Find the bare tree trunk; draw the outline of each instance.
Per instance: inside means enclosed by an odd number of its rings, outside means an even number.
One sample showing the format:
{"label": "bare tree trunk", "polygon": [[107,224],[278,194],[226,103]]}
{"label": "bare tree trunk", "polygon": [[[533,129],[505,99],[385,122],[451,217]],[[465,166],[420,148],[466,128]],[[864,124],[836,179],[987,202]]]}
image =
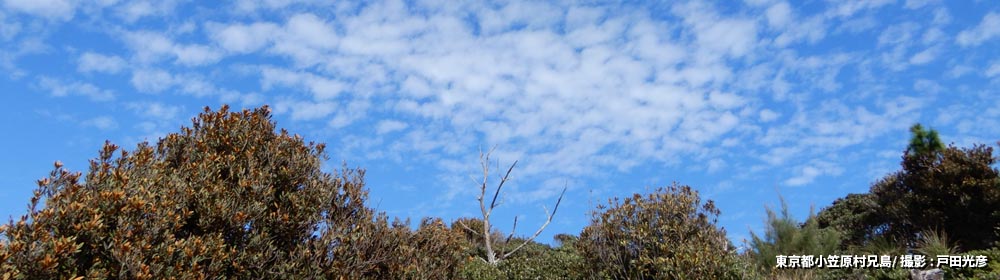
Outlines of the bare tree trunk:
{"label": "bare tree trunk", "polygon": [[[489,166],[489,157],[492,152],[492,148],[487,154],[480,151],[480,159],[483,175],[480,185],[480,193],[477,198],[483,219],[483,227],[481,233],[483,237],[484,246],[486,250],[486,256],[485,261],[491,265],[495,265],[508,257],[539,236],[544,229],[550,224],[558,208],[567,188],[564,188],[558,199],[552,212],[546,211],[547,218],[543,225],[529,238],[525,240],[511,251],[496,253],[494,247],[494,241],[491,232],[491,228],[490,217],[494,209],[498,206],[497,201],[499,195],[505,183],[510,180],[510,175],[517,163],[517,160],[509,167],[504,175],[500,177],[500,181],[494,192],[491,201],[487,204],[485,197],[488,188]],[[517,225],[517,219],[515,216],[513,228],[507,239],[508,242],[513,235]],[[467,226],[463,225],[470,230]]]}

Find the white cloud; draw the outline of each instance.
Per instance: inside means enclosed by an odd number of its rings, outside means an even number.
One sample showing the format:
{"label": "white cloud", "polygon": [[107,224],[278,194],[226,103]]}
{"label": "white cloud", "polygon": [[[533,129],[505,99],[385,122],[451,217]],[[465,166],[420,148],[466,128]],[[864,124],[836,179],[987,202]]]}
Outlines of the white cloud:
{"label": "white cloud", "polygon": [[100,130],[110,130],[118,127],[117,122],[112,118],[108,116],[100,116],[83,121],[80,123],[84,126],[96,128]]}
{"label": "white cloud", "polygon": [[138,31],[134,32],[125,32],[124,38],[128,45],[133,50],[138,61],[144,63],[154,63],[166,57],[175,58],[175,63],[188,66],[198,66],[216,62],[222,57],[222,53],[218,49],[208,46],[196,44],[176,44],[164,34],[150,31]]}
{"label": "white cloud", "polygon": [[204,78],[200,74],[194,73],[179,73],[175,74],[161,69],[150,68],[148,69],[137,69],[132,72],[132,76],[130,82],[133,87],[140,92],[145,93],[159,93],[173,89],[176,92],[201,97],[211,95],[230,95],[235,93],[229,90],[219,88]]}
{"label": "white cloud", "polygon": [[774,41],[777,47],[784,47],[794,42],[802,40],[812,44],[818,42],[826,36],[826,24],[823,17],[819,16],[814,16],[800,20],[797,20],[795,24],[786,25],[785,29]]}
{"label": "white cloud", "polygon": [[370,105],[367,101],[359,100],[355,100],[348,103],[343,107],[336,111],[334,115],[327,123],[331,128],[337,129],[345,127],[362,118],[365,117]]}
{"label": "white cloud", "polygon": [[924,34],[922,38],[922,43],[926,45],[939,43],[947,36],[938,28],[929,28]]}
{"label": "white cloud", "polygon": [[827,17],[850,17],[861,11],[870,10],[874,10],[886,5],[891,4],[896,0],[859,0],[855,1],[827,1],[831,5],[836,5],[826,11]]}
{"label": "white cloud", "polygon": [[77,1],[69,0],[4,0],[3,3],[5,7],[11,10],[42,17],[53,19],[68,20],[73,18],[76,9]]}
{"label": "white cloud", "polygon": [[148,93],[158,93],[168,89],[175,85],[175,80],[173,75],[166,71],[154,69],[139,69],[132,72],[131,83],[138,91]]}
{"label": "white cloud", "polygon": [[546,28],[557,21],[555,20],[561,16],[561,11],[555,7],[548,3],[529,1],[511,2],[498,9],[487,9],[480,12],[482,32],[489,35],[509,31],[517,25],[523,25],[526,30]]}
{"label": "white cloud", "polygon": [[974,71],[974,68],[964,65],[956,65],[949,69],[947,73],[949,78],[958,78],[963,76]]}
{"label": "white cloud", "polygon": [[305,13],[295,15],[288,19],[271,49],[275,53],[287,55],[293,58],[296,64],[303,66],[313,65],[319,62],[320,57],[326,53],[334,49],[338,44],[339,38],[334,28],[322,19],[312,14]]}
{"label": "white cloud", "polygon": [[[399,149],[418,152],[440,151],[450,156],[468,155],[480,136],[489,145],[511,146],[510,152],[522,154],[526,163],[522,176],[552,172],[563,174],[584,174],[603,165],[627,168],[647,159],[674,160],[681,154],[701,152],[698,144],[725,140],[742,122],[740,113],[751,101],[744,96],[713,89],[736,75],[724,60],[745,56],[757,48],[757,27],[753,20],[720,16],[709,7],[691,8],[706,12],[704,17],[693,14],[688,25],[670,26],[639,15],[605,15],[601,8],[571,8],[565,13],[550,5],[533,6],[530,13],[566,15],[566,33],[554,32],[554,20],[500,18],[509,11],[526,11],[523,7],[496,6],[477,36],[466,24],[464,13],[415,14],[391,5],[376,4],[329,21],[305,13],[277,28],[296,34],[329,34],[327,42],[302,42],[298,35],[280,34],[273,39],[235,38],[230,46],[222,35],[212,35],[217,44],[230,51],[257,51],[289,58],[295,65],[285,69],[275,66],[259,67],[262,90],[277,93],[276,86],[311,93],[313,101],[283,101],[276,111],[300,120],[325,120],[332,129],[346,126],[369,113],[369,104],[386,104],[380,108],[416,120],[407,124],[421,123],[421,129],[406,130]],[[399,127],[394,122],[375,123],[376,132],[388,133]],[[670,29],[685,28],[685,38]],[[227,26],[208,27],[220,34]],[[239,28],[268,23],[243,23]],[[308,104],[329,104],[324,107],[304,107]],[[344,26],[342,33],[335,32],[333,26]],[[702,49],[697,54],[684,51],[689,49]],[[314,28],[293,28],[296,24]]]}
{"label": "white cloud", "polygon": [[764,109],[760,111],[759,116],[761,122],[770,122],[776,120],[779,116],[780,118],[780,114],[771,110],[767,109]]}
{"label": "white cloud", "polygon": [[700,3],[689,3],[681,5],[676,5],[673,9],[674,14],[684,19],[684,23],[692,28],[700,47],[697,49],[712,52],[720,52],[724,55],[729,55],[733,57],[741,57],[757,46],[757,27],[755,21],[741,18],[720,18],[712,8]]}
{"label": "white cloud", "polygon": [[951,22],[951,15],[945,7],[940,7],[936,9],[935,9],[933,18],[932,23],[936,25],[943,25]]}
{"label": "white cloud", "polygon": [[797,176],[785,180],[784,184],[791,186],[799,186],[811,183],[815,180],[816,176],[817,177],[823,174],[817,167],[807,166],[802,168]]}
{"label": "white cloud", "polygon": [[21,32],[22,26],[20,22],[15,20],[8,21],[8,16],[1,12],[0,13],[0,38],[5,40],[9,40]]}
{"label": "white cloud", "polygon": [[745,103],[743,98],[736,94],[714,91],[708,94],[708,101],[711,106],[717,109],[723,110],[735,108],[741,106]]}
{"label": "white cloud", "polygon": [[912,43],[913,39],[916,35],[919,25],[913,22],[901,22],[903,23],[894,24],[886,28],[878,37],[878,44],[880,47],[889,46],[893,46]]}
{"label": "white cloud", "polygon": [[117,8],[118,14],[128,22],[134,22],[145,17],[152,16],[161,16],[169,14],[174,10],[178,3],[176,0],[157,0],[153,1],[143,0],[135,0],[131,1],[126,1],[125,4],[121,5]]}
{"label": "white cloud", "polygon": [[141,62],[154,62],[164,56],[172,52],[174,46],[173,42],[162,34],[150,31],[138,31],[136,32],[126,32],[123,36],[123,38],[129,46],[135,53],[136,58]]}
{"label": "white cloud", "polygon": [[180,112],[181,108],[178,106],[170,105],[158,102],[133,102],[126,104],[126,107],[130,109],[137,114],[145,118],[160,120],[171,120],[176,118]]}
{"label": "white cloud", "polygon": [[790,178],[784,181],[785,184],[791,186],[800,186],[812,183],[817,177],[825,175],[837,175],[842,174],[844,170],[840,167],[828,162],[816,161],[799,169],[798,175]]}
{"label": "white cloud", "polygon": [[984,16],[981,22],[976,27],[960,32],[956,39],[957,43],[962,46],[976,46],[986,41],[991,40],[999,36],[1000,36],[1000,13],[990,12]]}
{"label": "white cloud", "polygon": [[775,4],[768,8],[765,12],[766,17],[769,25],[773,27],[782,27],[789,23],[792,19],[792,14],[790,5],[786,2],[780,2]]}
{"label": "white cloud", "polygon": [[722,170],[728,166],[724,160],[718,159],[713,159],[707,162],[706,171],[710,173],[714,173],[718,171]]}
{"label": "white cloud", "polygon": [[935,4],[940,1],[936,0],[906,0],[904,7],[908,9],[918,9],[926,6],[931,4]]}
{"label": "white cloud", "polygon": [[203,65],[215,62],[221,58],[221,54],[216,50],[210,47],[198,45],[185,45],[183,46],[175,46],[173,51],[177,58],[177,62],[184,65]]}
{"label": "white cloud", "polygon": [[126,66],[126,62],[120,57],[113,55],[106,55],[90,52],[85,52],[79,57],[78,61],[77,70],[84,73],[93,72],[109,73],[113,74],[119,72]]}
{"label": "white cloud", "polygon": [[382,135],[384,134],[402,130],[407,128],[409,126],[405,123],[400,121],[392,120],[382,120],[377,123],[376,128],[376,134]]}
{"label": "white cloud", "polygon": [[922,79],[918,79],[914,84],[913,89],[922,92],[930,93],[931,94],[935,94],[943,92],[946,89],[938,83],[932,80]]}
{"label": "white cloud", "polygon": [[285,86],[294,88],[299,87],[307,90],[313,94],[314,99],[319,101],[331,99],[336,97],[348,87],[344,83],[332,78],[328,78],[306,72],[296,72],[273,67],[265,67],[261,69],[261,82],[264,90],[269,90],[275,86]]}
{"label": "white cloud", "polygon": [[937,51],[936,48],[929,48],[914,55],[910,58],[909,62],[916,65],[925,64],[935,59],[937,55]]}
{"label": "white cloud", "polygon": [[326,117],[333,113],[338,107],[336,103],[330,102],[322,102],[318,103],[297,101],[280,101],[275,103],[275,114],[291,113],[291,120],[313,120]]}
{"label": "white cloud", "polygon": [[871,30],[882,24],[873,16],[865,16],[842,21],[837,27],[833,33],[842,33],[857,34]]}
{"label": "white cloud", "polygon": [[985,76],[991,78],[995,77],[1000,76],[1000,60],[996,60],[991,63],[991,64],[986,70],[984,73]]}
{"label": "white cloud", "polygon": [[725,51],[736,57],[742,56],[751,50],[756,42],[756,27],[753,21],[745,20],[722,20],[711,24],[698,32],[698,40],[702,45],[717,51]]}
{"label": "white cloud", "polygon": [[48,77],[41,77],[38,82],[38,86],[45,90],[49,91],[52,96],[61,97],[72,95],[77,95],[84,96],[95,101],[109,101],[114,99],[113,91],[102,89],[92,84],[84,82],[67,82]]}
{"label": "white cloud", "polygon": [[826,33],[825,18],[821,15],[817,15],[806,17],[801,19],[797,18],[793,12],[791,6],[786,2],[782,1],[772,5],[764,12],[768,25],[780,33],[774,40],[774,44],[778,47],[784,47],[796,41],[804,40],[810,43],[814,43],[825,37]]}
{"label": "white cloud", "polygon": [[256,51],[264,47],[273,40],[273,37],[281,33],[277,25],[270,23],[237,24],[227,25],[214,23],[209,25],[210,35],[224,50],[239,53],[247,53]]}

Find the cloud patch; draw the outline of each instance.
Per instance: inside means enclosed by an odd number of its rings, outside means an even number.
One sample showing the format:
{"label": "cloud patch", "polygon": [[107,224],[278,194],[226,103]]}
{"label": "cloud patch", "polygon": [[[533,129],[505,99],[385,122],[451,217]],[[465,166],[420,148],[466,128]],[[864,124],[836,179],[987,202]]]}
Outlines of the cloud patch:
{"label": "cloud patch", "polygon": [[84,73],[96,72],[113,74],[118,73],[127,66],[125,60],[120,57],[113,55],[106,55],[90,52],[85,52],[79,57],[78,61],[77,70]]}
{"label": "cloud patch", "polygon": [[376,128],[376,134],[381,135],[394,132],[404,130],[409,126],[405,123],[400,121],[392,120],[382,120],[377,123]]}
{"label": "cloud patch", "polygon": [[51,96],[59,97],[72,96],[70,95],[83,96],[94,101],[110,101],[116,98],[112,91],[100,88],[90,83],[73,81],[64,81],[49,77],[40,77],[37,84],[41,88],[49,92]]}
{"label": "cloud patch", "polygon": [[109,116],[101,116],[89,119],[88,119],[81,122],[81,125],[98,129],[104,131],[111,130],[117,128],[118,126],[117,122],[113,118]]}
{"label": "cloud patch", "polygon": [[960,32],[956,38],[956,42],[961,46],[975,46],[1000,36],[1000,13],[992,12],[986,14],[978,25],[972,28]]}
{"label": "cloud patch", "polygon": [[129,47],[133,49],[137,61],[141,63],[153,63],[165,58],[173,58],[175,63],[184,66],[199,66],[216,62],[222,57],[222,53],[215,48],[200,44],[177,44],[164,34],[152,31],[133,31],[131,32],[126,32],[123,36]]}
{"label": "cloud patch", "polygon": [[75,13],[77,1],[69,0],[3,0],[3,6],[10,10],[51,19],[66,20],[72,19]]}

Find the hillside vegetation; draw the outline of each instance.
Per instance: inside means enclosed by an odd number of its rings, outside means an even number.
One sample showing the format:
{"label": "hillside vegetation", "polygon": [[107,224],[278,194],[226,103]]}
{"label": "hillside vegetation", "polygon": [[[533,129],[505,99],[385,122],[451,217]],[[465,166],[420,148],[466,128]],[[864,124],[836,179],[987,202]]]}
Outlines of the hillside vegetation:
{"label": "hillside vegetation", "polygon": [[[940,254],[988,255],[990,264],[984,268],[944,269],[948,279],[1000,279],[1000,182],[992,147],[981,145],[965,148],[943,145],[936,132],[914,125],[911,143],[901,156],[901,169],[875,181],[868,193],[849,194],[800,222],[789,215],[786,209],[765,209],[768,217],[766,233],[754,233],[746,251],[739,252],[716,222],[722,213],[712,201],[703,201],[696,190],[679,183],[624,198],[612,198],[594,208],[589,225],[579,234],[557,234],[555,247],[533,241],[535,236],[518,237],[492,227],[489,214],[503,183],[491,189],[484,180],[480,200],[483,216],[446,221],[428,216],[411,228],[409,220],[392,219],[366,205],[365,170],[344,167],[330,174],[319,169],[326,157],[324,144],[309,142],[276,126],[267,107],[233,112],[226,106],[215,112],[207,108],[190,124],[152,144],[142,143],[129,151],[107,142],[84,173],[67,170],[57,161],[48,177],[40,180],[26,214],[0,227],[0,279],[554,279],[908,279],[911,272],[905,269],[775,269],[778,255],[889,254],[925,254],[929,263]],[[548,219],[557,214],[558,200]]]}

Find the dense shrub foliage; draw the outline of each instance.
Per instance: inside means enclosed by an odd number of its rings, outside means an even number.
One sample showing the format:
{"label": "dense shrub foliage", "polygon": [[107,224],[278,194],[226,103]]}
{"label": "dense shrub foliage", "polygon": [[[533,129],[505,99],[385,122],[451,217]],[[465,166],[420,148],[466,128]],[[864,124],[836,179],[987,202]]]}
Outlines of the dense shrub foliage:
{"label": "dense shrub foliage", "polygon": [[1000,224],[1000,181],[997,169],[993,168],[996,162],[991,147],[979,145],[964,150],[953,146],[940,151],[923,154],[908,153],[903,156],[902,170],[889,176],[872,187],[872,191],[881,207],[884,218],[885,233],[911,244],[917,240],[920,232],[928,230],[941,230],[958,243],[959,247],[965,250],[987,249],[995,242],[999,240],[994,228]]}
{"label": "dense shrub foliage", "polygon": [[[467,262],[461,275],[464,279],[589,279],[582,257],[574,246],[570,244],[565,244],[554,248],[544,244],[531,242],[509,258],[499,263],[495,267],[480,259],[470,258]],[[511,247],[520,245],[520,240],[512,240],[501,245],[503,247]]]}
{"label": "dense shrub foliage", "polygon": [[659,188],[647,195],[636,194],[623,200],[615,199],[609,200],[608,205],[600,205],[593,215],[591,224],[584,229],[578,242],[590,271],[602,278],[625,279],[727,279],[740,278],[733,256],[735,249],[726,238],[724,231],[715,225],[720,212],[710,200],[702,204],[697,192],[688,187],[675,184],[665,188]]}
{"label": "dense shrub foliage", "polygon": [[847,196],[837,199],[828,207],[819,212],[815,218],[818,226],[822,228],[828,228],[836,230],[842,234],[840,249],[845,250],[860,248],[869,241],[877,237],[882,230],[883,219],[877,211],[879,207],[873,194],[868,193],[862,194],[848,194]]}
{"label": "dense shrub foliage", "polygon": [[320,170],[324,146],[308,142],[283,130],[276,132],[267,108],[230,112],[224,106],[218,113],[207,110],[193,121],[193,125],[161,139],[155,146],[143,142],[130,152],[107,143],[91,163],[87,176],[66,170],[57,162],[50,176],[39,181],[27,214],[1,229],[5,239],[0,247],[0,278],[49,279],[79,277],[94,278],[166,279],[240,278],[244,279],[361,278],[409,277],[426,279],[450,273],[456,269],[448,256],[453,248],[440,226],[425,223],[412,235],[408,227],[388,224],[386,216],[365,208],[364,171],[347,168],[333,175]]}

